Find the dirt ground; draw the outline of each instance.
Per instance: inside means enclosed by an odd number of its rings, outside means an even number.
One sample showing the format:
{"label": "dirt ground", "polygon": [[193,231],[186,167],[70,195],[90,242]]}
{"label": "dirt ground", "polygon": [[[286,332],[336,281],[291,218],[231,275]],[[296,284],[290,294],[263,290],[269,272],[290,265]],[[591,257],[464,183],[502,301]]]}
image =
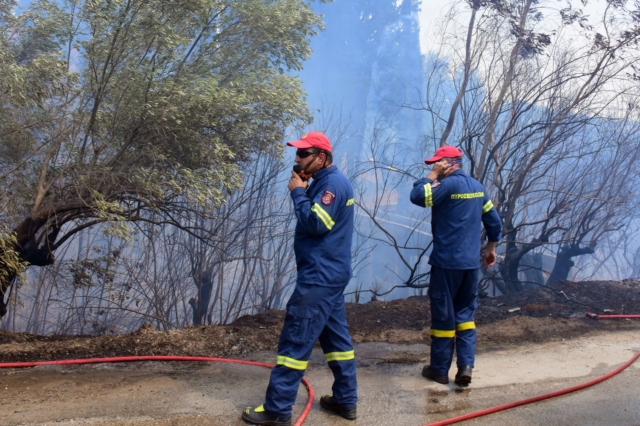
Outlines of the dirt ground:
{"label": "dirt ground", "polygon": [[[177,363],[170,365],[96,366],[42,367],[30,374],[20,369],[0,370],[0,412],[10,409],[3,424],[22,425],[76,424],[138,426],[190,424],[195,425],[241,424],[233,403],[240,399],[259,401],[268,378],[268,372]],[[622,282],[594,282],[564,283],[552,289],[542,287],[517,294],[480,300],[476,318],[478,329],[478,354],[496,354],[482,359],[486,362],[494,362],[501,366],[479,366],[478,371],[487,387],[480,395],[497,394],[498,401],[505,393],[502,387],[491,388],[491,371],[500,371],[516,359],[513,355],[500,355],[506,349],[532,355],[536,360],[523,361],[523,365],[540,364],[534,353],[545,353],[544,358],[561,359],[569,363],[563,370],[573,371],[571,356],[545,352],[542,348],[549,345],[552,352],[559,350],[552,342],[601,345],[580,352],[589,357],[604,358],[617,363],[615,356],[626,357],[616,345],[633,346],[640,326],[640,321],[626,320],[599,321],[587,318],[584,313],[640,313],[640,281],[627,280]],[[245,316],[226,326],[193,327],[165,332],[157,332],[148,324],[131,334],[102,336],[41,336],[0,331],[0,362],[87,358],[132,355],[184,355],[251,359],[272,364],[284,315],[283,311],[268,311],[257,315]],[[414,297],[410,299],[347,305],[348,319],[354,343],[358,344],[358,365],[366,368],[361,372],[365,388],[371,365],[405,369],[399,392],[412,380],[416,363],[423,363],[428,359],[429,303],[427,297]],[[440,402],[441,396],[428,414],[448,417],[461,408],[454,403],[452,410]],[[312,380],[321,384],[324,376],[315,369],[324,367],[323,355],[317,354],[310,364]],[[602,365],[581,359],[580,365],[601,374]],[[310,424],[328,424],[324,413],[315,411]],[[229,393],[230,388],[242,394],[212,399],[210,393]],[[362,391],[368,395],[380,387],[375,384]],[[402,399],[419,397],[420,393],[411,392]],[[447,398],[459,398],[457,389]],[[221,413],[232,413],[232,422]],[[425,386],[418,376],[417,387]],[[375,409],[375,399],[368,403]],[[173,404],[182,408],[172,411]],[[572,372],[582,376],[587,372]],[[546,389],[547,382],[538,385]],[[330,379],[323,387],[330,387]]]}
{"label": "dirt ground", "polygon": [[[608,330],[640,329],[640,321],[596,321],[585,317],[586,312],[602,313],[640,313],[640,281],[626,280],[621,282],[565,282],[552,289],[541,287],[514,294],[480,300],[475,320],[478,328],[478,350],[488,350],[510,346],[567,339]],[[24,333],[12,333],[0,330],[0,361],[11,362],[136,355],[183,355],[217,357],[235,357],[259,351],[275,351],[284,315],[283,311],[270,310],[260,314],[241,317],[231,325],[193,327],[165,332],[158,332],[148,323],[132,334],[96,336],[41,336]],[[348,321],[354,343],[371,342],[383,342],[401,344],[429,343],[429,302],[427,297],[413,297],[388,302],[378,301],[361,304],[347,304]]]}

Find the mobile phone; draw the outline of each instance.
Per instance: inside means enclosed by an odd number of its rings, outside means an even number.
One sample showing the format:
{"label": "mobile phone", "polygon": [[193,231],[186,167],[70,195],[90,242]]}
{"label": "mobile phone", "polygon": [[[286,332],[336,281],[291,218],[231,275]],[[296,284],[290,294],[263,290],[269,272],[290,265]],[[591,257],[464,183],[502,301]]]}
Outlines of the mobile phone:
{"label": "mobile phone", "polygon": [[293,166],[293,171],[300,177],[302,181],[306,181],[308,180],[310,176],[306,174],[304,170],[298,165],[297,164]]}

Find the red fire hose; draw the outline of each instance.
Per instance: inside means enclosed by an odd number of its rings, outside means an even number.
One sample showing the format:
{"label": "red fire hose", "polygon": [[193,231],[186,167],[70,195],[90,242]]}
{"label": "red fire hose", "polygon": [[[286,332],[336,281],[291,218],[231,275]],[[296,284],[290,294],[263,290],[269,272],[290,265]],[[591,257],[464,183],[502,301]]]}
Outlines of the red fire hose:
{"label": "red fire hose", "polygon": [[[0,368],[17,368],[34,367],[42,365],[60,365],[83,364],[148,361],[181,361],[204,362],[218,362],[244,364],[248,365],[259,366],[272,369],[274,366],[269,364],[257,362],[232,359],[205,357],[183,356],[125,356],[123,357],[96,358],[50,361],[27,362],[5,363],[0,363]],[[309,382],[303,378],[302,381],[308,391],[308,399],[304,410],[296,422],[294,426],[301,426],[311,409],[314,397],[314,391]]]}
{"label": "red fire hose", "polygon": [[[273,368],[272,365],[256,362],[232,359],[188,356],[130,356],[126,357],[116,357],[34,362],[0,363],[0,368],[18,368],[33,367],[41,365],[63,365],[120,362],[153,361],[174,361],[219,362],[234,363]],[[610,378],[627,368],[640,357],[639,351],[625,364],[603,376],[585,383],[561,390],[475,412],[437,422],[431,423],[424,426],[442,426],[452,424],[535,402],[574,392],[594,385]],[[304,410],[294,426],[301,426],[311,409],[314,396],[314,391],[309,382],[303,378],[302,382],[308,390],[309,396]],[[598,315],[587,312],[587,316],[596,319],[615,319],[640,318],[640,315]]]}
{"label": "red fire hose", "polygon": [[[437,422],[431,423],[424,426],[441,426],[448,425],[475,418],[516,407],[566,394],[589,387],[608,379],[621,372],[635,362],[640,356],[640,352],[638,352],[628,361],[620,367],[600,377],[585,383],[568,388],[526,399],[521,400],[463,415]],[[640,315],[598,315],[591,313],[586,313],[588,317],[596,319],[615,319],[640,318]]]}

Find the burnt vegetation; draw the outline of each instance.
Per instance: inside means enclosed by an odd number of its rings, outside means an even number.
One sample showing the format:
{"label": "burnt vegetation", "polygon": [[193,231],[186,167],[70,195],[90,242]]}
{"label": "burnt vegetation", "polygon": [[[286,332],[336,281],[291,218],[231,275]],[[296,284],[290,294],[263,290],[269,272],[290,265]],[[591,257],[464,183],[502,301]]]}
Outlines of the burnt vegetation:
{"label": "burnt vegetation", "polygon": [[[353,30],[353,38],[336,39],[358,67],[357,79],[371,83],[375,63],[385,107],[373,112],[360,132],[336,103],[310,113],[298,77],[293,77],[310,55],[310,38],[324,26],[308,1],[188,2],[169,8],[161,1],[124,1],[117,4],[73,1],[63,3],[40,0],[16,15],[7,1],[0,6],[0,71],[0,313],[3,329],[38,334],[113,334],[129,332],[148,322],[159,332],[183,327],[232,323],[242,316],[281,308],[295,280],[295,262],[291,245],[294,221],[285,184],[290,167],[282,157],[282,140],[307,128],[325,130],[336,148],[336,165],[348,173],[356,189],[357,237],[353,249],[354,281],[347,291],[348,301],[381,300],[400,287],[422,295],[428,286],[430,241],[429,215],[408,205],[410,184],[425,171],[420,160],[444,144],[462,148],[465,170],[484,183],[504,223],[498,266],[482,271],[481,296],[523,297],[537,291],[556,293],[575,280],[591,289],[593,281],[640,277],[640,248],[637,243],[640,175],[638,84],[640,17],[637,1],[604,1],[591,12],[573,2],[538,0],[459,0],[430,32],[430,52],[421,57],[423,76],[414,88],[397,78],[396,60],[407,55],[409,36],[417,38],[416,1],[327,4],[327,19]],[[421,133],[409,141],[401,133],[419,115]],[[357,139],[357,156],[347,149]]]}

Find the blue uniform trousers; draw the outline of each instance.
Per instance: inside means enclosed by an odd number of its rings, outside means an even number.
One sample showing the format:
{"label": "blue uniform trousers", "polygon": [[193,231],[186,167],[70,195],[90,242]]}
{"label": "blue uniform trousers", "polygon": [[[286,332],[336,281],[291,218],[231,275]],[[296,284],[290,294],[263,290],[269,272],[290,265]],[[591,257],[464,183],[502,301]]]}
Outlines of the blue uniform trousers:
{"label": "blue uniform trousers", "polygon": [[356,370],[353,346],[347,326],[344,298],[344,286],[328,287],[298,283],[287,305],[285,320],[278,347],[277,366],[272,370],[263,409],[269,414],[281,418],[287,418],[291,416],[292,407],[295,402],[300,382],[307,367],[315,342],[319,339],[323,351],[334,376],[333,396],[337,403],[349,408],[357,406],[357,393]]}
{"label": "blue uniform trousers", "polygon": [[441,375],[447,375],[451,365],[455,348],[457,356],[457,366],[475,366],[476,331],[474,316],[477,306],[477,286],[479,269],[464,270],[448,269],[432,266],[431,271],[430,284],[428,293],[430,298],[432,320],[430,333],[432,340],[430,360],[430,365],[435,373]]}

